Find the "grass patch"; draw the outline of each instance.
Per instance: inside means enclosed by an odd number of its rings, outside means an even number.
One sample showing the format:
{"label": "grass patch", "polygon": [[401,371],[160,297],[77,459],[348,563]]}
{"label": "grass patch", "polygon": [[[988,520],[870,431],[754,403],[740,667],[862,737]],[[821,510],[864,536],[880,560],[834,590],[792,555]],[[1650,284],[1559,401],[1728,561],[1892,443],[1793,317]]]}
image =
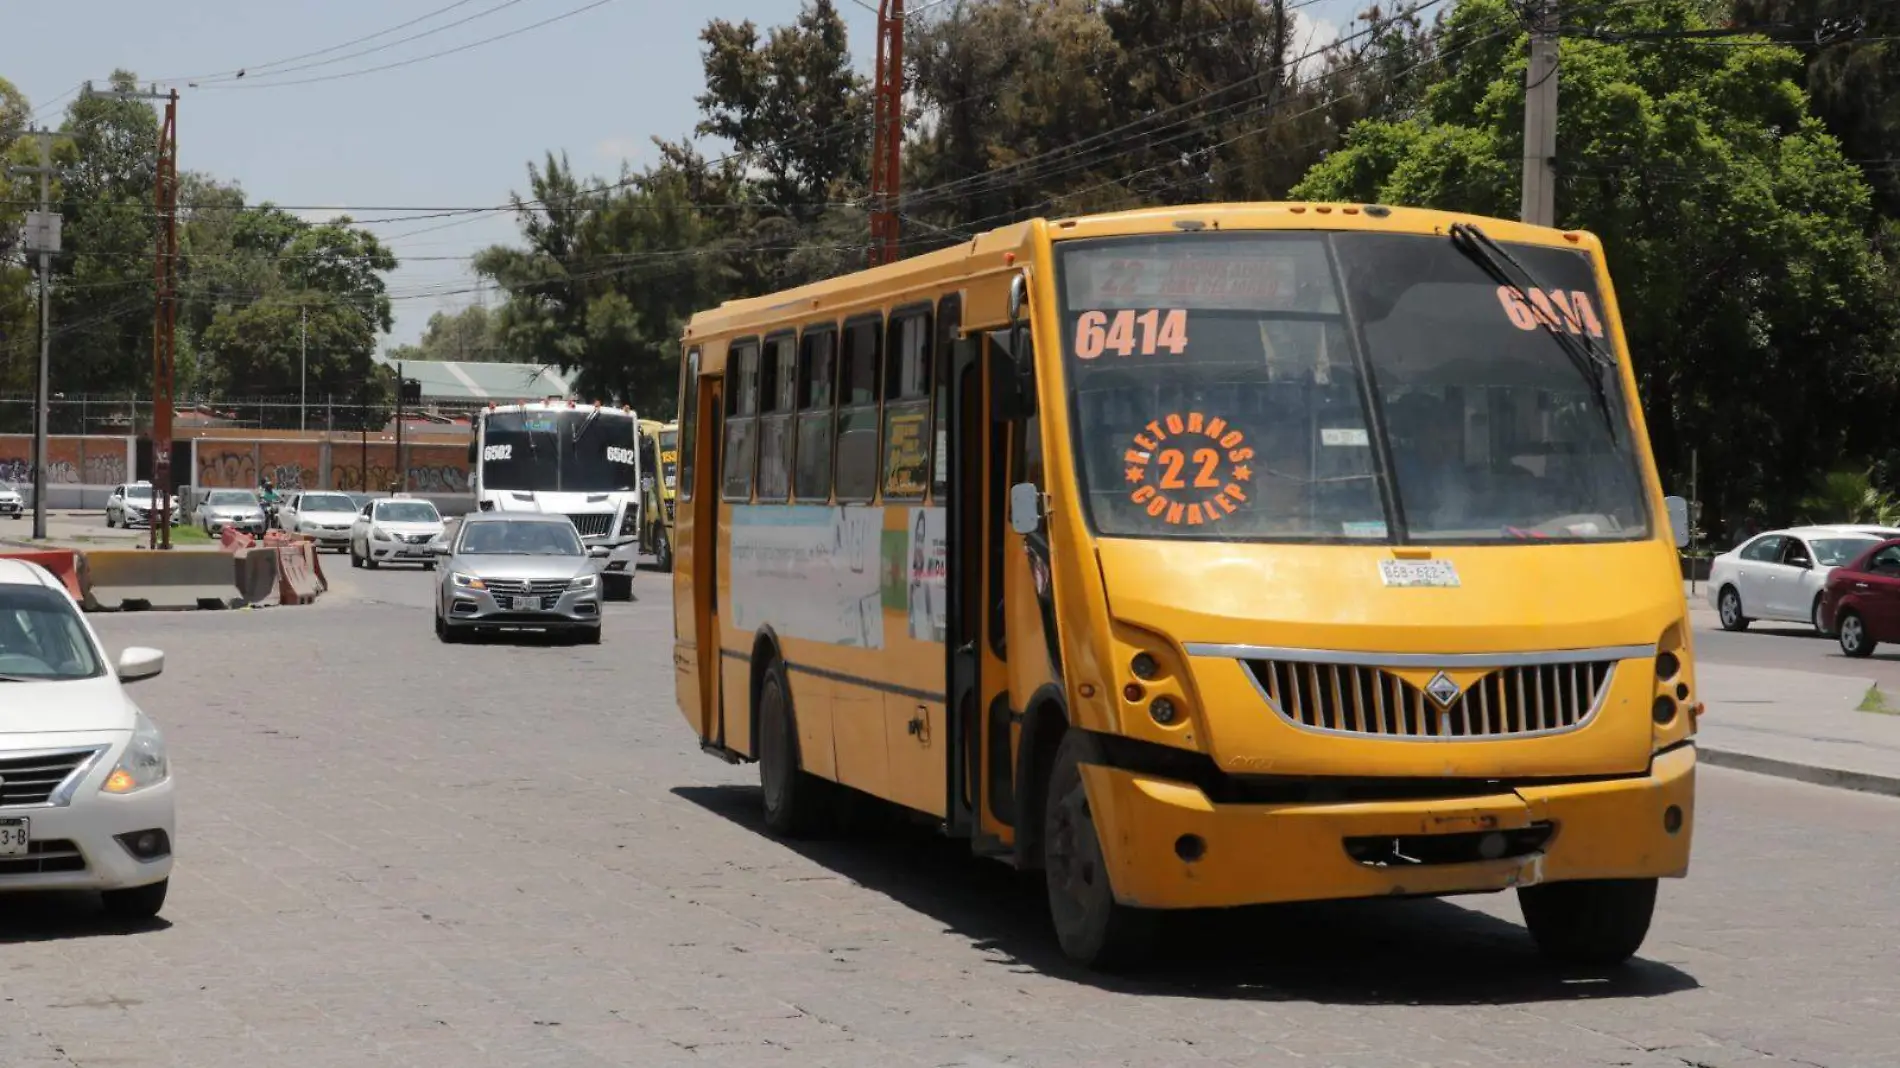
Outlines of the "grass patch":
{"label": "grass patch", "polygon": [[198,527],[194,526],[173,526],[170,532],[172,544],[208,544],[218,540]]}
{"label": "grass patch", "polygon": [[1890,703],[1878,685],[1871,686],[1857,707],[1859,711],[1878,714],[1895,715],[1900,715],[1900,707]]}

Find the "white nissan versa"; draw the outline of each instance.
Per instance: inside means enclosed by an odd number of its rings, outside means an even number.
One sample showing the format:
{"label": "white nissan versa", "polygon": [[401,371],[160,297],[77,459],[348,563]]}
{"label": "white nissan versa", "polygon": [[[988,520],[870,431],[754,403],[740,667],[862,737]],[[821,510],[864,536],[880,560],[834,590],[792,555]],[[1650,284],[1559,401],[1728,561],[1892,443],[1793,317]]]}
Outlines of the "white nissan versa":
{"label": "white nissan versa", "polygon": [[163,908],[172,862],[174,808],[166,747],[160,731],[127,696],[121,684],[153,677],[163,670],[163,654],[155,649],[126,648],[113,669],[106,660],[97,637],[64,586],[44,568],[21,560],[0,558],[0,891],[99,890],[107,913],[122,919],[150,918]]}

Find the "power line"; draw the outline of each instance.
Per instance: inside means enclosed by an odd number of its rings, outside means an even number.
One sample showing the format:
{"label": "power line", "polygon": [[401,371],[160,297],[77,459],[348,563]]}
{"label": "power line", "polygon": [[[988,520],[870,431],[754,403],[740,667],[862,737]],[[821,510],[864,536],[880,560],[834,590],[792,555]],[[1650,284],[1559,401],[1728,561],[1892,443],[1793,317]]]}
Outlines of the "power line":
{"label": "power line", "polygon": [[253,64],[228,70],[196,75],[159,79],[164,82],[185,82],[227,78],[250,71],[260,71],[325,55],[396,32],[474,2],[474,0],[456,0],[451,3],[399,24],[326,48],[260,64]]}
{"label": "power line", "polygon": [[[267,71],[261,75],[251,72],[254,77],[273,78],[285,74],[328,66],[374,54],[441,33],[497,13],[507,8],[515,6],[525,0],[502,0],[502,2],[452,22],[372,47],[330,58],[301,63]],[[204,80],[214,87],[245,77],[246,72],[241,70],[235,75]],[[195,81],[193,87],[205,87]]]}
{"label": "power line", "polygon": [[280,81],[249,83],[229,82],[204,86],[205,90],[223,90],[276,88],[320,83],[356,77],[400,68],[459,53],[518,36],[602,7],[615,0],[592,0],[592,2],[519,28],[452,48],[372,67],[313,77]]}

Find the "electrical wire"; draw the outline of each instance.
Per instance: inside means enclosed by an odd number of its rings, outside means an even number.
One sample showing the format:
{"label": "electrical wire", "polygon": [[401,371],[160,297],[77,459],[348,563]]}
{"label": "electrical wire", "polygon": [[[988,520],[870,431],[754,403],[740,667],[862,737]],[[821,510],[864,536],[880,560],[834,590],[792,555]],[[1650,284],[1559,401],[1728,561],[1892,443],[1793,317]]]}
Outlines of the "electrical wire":
{"label": "electrical wire", "polygon": [[[325,48],[259,64],[251,64],[219,72],[159,79],[166,83],[220,80],[260,72],[334,53],[410,27],[474,2],[476,0],[454,0],[454,2],[393,26]],[[340,57],[336,62],[348,57]]]}

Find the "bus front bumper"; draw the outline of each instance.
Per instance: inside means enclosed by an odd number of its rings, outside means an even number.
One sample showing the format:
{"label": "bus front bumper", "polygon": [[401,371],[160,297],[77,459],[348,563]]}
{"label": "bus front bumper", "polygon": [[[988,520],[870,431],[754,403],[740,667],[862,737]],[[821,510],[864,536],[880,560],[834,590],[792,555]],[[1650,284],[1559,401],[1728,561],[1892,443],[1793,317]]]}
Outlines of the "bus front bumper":
{"label": "bus front bumper", "polygon": [[1518,787],[1509,793],[1439,800],[1272,804],[1215,804],[1195,785],[1099,765],[1084,765],[1082,771],[1117,900],[1129,906],[1180,909],[1371,897],[1482,893],[1547,882],[1589,879],[1680,877],[1687,873],[1693,825],[1695,750],[1686,745],[1656,756],[1647,775],[1596,781]]}

